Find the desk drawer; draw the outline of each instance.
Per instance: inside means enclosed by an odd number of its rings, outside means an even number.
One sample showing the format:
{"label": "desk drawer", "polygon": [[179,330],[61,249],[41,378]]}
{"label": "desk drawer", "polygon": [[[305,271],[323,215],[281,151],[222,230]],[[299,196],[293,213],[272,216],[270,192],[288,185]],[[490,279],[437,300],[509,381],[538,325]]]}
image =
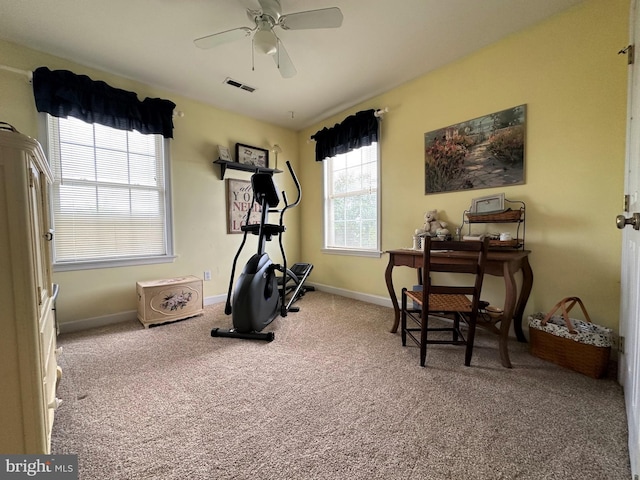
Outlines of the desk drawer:
{"label": "desk drawer", "polygon": [[412,253],[413,252],[401,253],[397,253],[397,251],[394,255],[393,265],[398,266],[405,266],[413,268],[422,268],[423,264],[423,256],[422,252]]}

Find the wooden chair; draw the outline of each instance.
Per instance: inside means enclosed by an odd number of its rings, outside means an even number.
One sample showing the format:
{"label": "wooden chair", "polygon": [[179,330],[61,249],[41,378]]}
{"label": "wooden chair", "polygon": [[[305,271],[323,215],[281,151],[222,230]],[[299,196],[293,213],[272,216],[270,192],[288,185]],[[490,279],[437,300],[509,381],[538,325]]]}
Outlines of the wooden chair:
{"label": "wooden chair", "polygon": [[[469,366],[471,360],[488,246],[489,242],[488,237],[483,241],[438,241],[426,236],[424,246],[422,276],[422,290],[414,290],[402,289],[401,315],[401,327],[402,345],[406,346],[407,335],[420,346],[420,365],[425,366],[427,344],[445,344],[466,345],[465,358],[465,365]],[[429,314],[453,320],[452,327],[429,327]],[[451,332],[451,339],[429,338],[429,332]],[[455,257],[456,262],[438,263],[438,256],[446,256],[450,260]],[[431,276],[435,272],[448,274],[439,277],[437,282]],[[468,327],[466,333],[461,330],[461,319]],[[412,320],[412,327],[407,326],[407,319]]]}

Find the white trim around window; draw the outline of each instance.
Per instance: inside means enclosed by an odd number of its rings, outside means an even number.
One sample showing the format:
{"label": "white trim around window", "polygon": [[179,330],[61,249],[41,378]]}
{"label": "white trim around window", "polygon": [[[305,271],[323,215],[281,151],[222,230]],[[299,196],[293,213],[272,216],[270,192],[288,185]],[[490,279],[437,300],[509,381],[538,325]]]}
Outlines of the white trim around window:
{"label": "white trim around window", "polygon": [[54,183],[51,189],[51,208],[54,231],[53,254],[54,272],[139,265],[173,262],[175,258],[174,251],[170,169],[169,140],[159,135],[146,135],[83,122],[75,118],[60,119],[43,114],[44,143],[54,175]]}
{"label": "white trim around window", "polygon": [[[371,145],[350,151],[324,160],[323,219],[323,253],[341,255],[368,257],[381,257],[381,237],[380,150],[379,143],[375,142]],[[373,206],[370,201],[375,196]]]}

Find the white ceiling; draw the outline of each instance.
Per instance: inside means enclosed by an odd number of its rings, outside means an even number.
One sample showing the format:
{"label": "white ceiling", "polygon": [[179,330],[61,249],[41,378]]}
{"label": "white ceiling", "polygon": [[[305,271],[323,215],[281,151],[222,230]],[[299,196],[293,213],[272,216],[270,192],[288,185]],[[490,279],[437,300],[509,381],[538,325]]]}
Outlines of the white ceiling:
{"label": "white ceiling", "polygon": [[[0,38],[151,85],[231,111],[292,129],[298,130],[455,60],[583,1],[579,0],[281,0],[283,14],[337,6],[344,15],[342,27],[337,29],[299,30],[276,30],[298,72],[294,78],[286,79],[281,77],[272,58],[256,53],[253,72],[251,38],[246,38],[206,51],[193,45],[196,38],[242,26],[254,27],[243,6],[248,0],[0,0]],[[223,84],[227,77],[257,88],[251,93]]]}

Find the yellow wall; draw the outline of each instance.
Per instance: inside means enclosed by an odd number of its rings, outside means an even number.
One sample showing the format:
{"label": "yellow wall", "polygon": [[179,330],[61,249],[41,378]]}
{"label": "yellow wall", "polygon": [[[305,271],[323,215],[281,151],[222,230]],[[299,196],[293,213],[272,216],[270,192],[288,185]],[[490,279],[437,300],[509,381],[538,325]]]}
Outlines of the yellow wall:
{"label": "yellow wall", "polygon": [[[289,260],[314,263],[312,282],[384,298],[388,297],[383,278],[387,260],[322,254],[322,166],[314,162],[313,145],[306,142],[310,135],[356,111],[367,108],[390,107],[382,126],[382,250],[411,246],[412,231],[423,224],[423,212],[436,208],[455,229],[472,198],[500,192],[527,203],[526,247],[532,250],[531,261],[535,276],[533,291],[525,313],[546,310],[565,294],[581,296],[597,322],[617,328],[619,310],[620,232],[615,229],[614,218],[620,212],[623,192],[626,100],[626,61],[616,52],[628,43],[629,0],[589,0],[572,9],[447,66],[297,133],[198,103],[183,97],[0,40],[0,63],[27,70],[41,66],[68,69],[137,93],[139,97],[158,96],[174,101],[186,116],[176,120],[175,138],[172,143],[173,196],[177,260],[172,264],[56,273],[53,279],[62,286],[57,310],[62,323],[135,310],[135,281],[212,271],[212,281],[205,283],[205,298],[226,293],[231,261],[241,237],[226,234],[224,185],[210,161],[216,157],[216,145],[238,142],[261,146],[277,143],[284,149],[278,161],[291,160],[301,178],[304,192],[302,205],[289,217],[286,237]],[[527,105],[526,185],[424,196],[423,164],[424,133],[439,128],[521,104]],[[17,75],[0,71],[0,120],[10,122],[27,135],[38,136],[37,118],[30,85]],[[487,278],[484,297],[497,304],[503,300],[503,287],[500,279]],[[413,285],[416,272],[399,268],[394,275],[396,285]],[[291,188],[285,173],[276,177],[283,188]],[[248,174],[234,171],[234,178],[248,178]]]}
{"label": "yellow wall", "polygon": [[[330,126],[359,109],[390,107],[382,123],[381,146],[382,249],[410,247],[412,232],[423,224],[423,212],[437,208],[455,230],[472,198],[502,192],[509,198],[527,203],[526,248],[532,251],[530,259],[534,273],[534,286],[525,314],[548,309],[564,295],[582,296],[595,322],[618,328],[621,237],[613,219],[621,211],[623,193],[627,70],[625,57],[616,53],[628,43],[629,0],[591,0],[467,57],[302,131],[299,140],[305,195],[302,220],[302,258],[314,264],[314,282],[383,297],[387,295],[383,276],[388,256],[377,259],[321,254],[322,230],[317,221],[322,211],[322,165],[314,163],[313,144],[306,143],[309,136],[325,126]],[[424,133],[521,104],[527,104],[526,151],[526,185],[424,195]],[[500,305],[505,291],[501,280],[488,276],[483,297]],[[415,284],[415,272],[402,267],[394,272],[395,287]]]}
{"label": "yellow wall", "polygon": [[[225,193],[225,182],[220,180],[219,168],[211,163],[217,156],[217,144],[232,146],[237,142],[263,147],[278,143],[284,152],[279,155],[279,168],[289,159],[297,170],[297,136],[295,132],[207,106],[180,96],[9,43],[0,41],[0,63],[24,70],[32,70],[40,66],[47,66],[52,69],[67,69],[79,74],[85,74],[96,80],[103,80],[115,87],[135,91],[141,100],[145,96],[171,99],[185,115],[175,119],[174,139],[171,143],[175,251],[178,256],[174,263],[136,267],[112,268],[56,273],[53,280],[61,286],[57,308],[61,323],[116,314],[133,310],[137,307],[135,288],[136,281],[193,274],[202,278],[204,270],[212,270],[212,280],[204,283],[204,297],[226,294],[233,257],[240,243],[241,235],[226,234]],[[0,120],[13,124],[21,132],[33,137],[38,136],[38,124],[31,86],[24,77],[0,70]],[[299,261],[299,212],[293,211],[286,219],[288,229],[284,237],[289,262]],[[286,172],[275,177],[280,188],[292,192],[293,185]],[[249,240],[239,264],[241,268],[255,248],[256,242]],[[249,179],[250,175],[246,172],[228,171],[226,177]],[[268,249],[277,262],[280,256],[276,241]]]}

